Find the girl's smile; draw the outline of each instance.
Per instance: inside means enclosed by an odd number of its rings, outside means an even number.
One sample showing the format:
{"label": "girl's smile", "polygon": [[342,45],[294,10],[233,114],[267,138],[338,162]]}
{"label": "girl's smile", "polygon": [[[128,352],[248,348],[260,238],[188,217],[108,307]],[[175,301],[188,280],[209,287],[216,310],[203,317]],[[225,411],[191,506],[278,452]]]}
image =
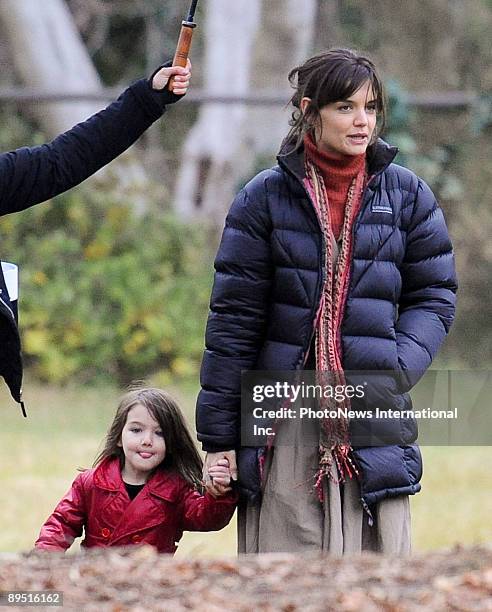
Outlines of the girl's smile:
{"label": "girl's smile", "polygon": [[129,484],[141,484],[145,483],[151,472],[161,464],[166,454],[166,448],[163,433],[159,424],[142,404],[136,404],[128,413],[127,419],[121,435],[119,445],[124,449],[125,463],[122,472],[123,480]]}

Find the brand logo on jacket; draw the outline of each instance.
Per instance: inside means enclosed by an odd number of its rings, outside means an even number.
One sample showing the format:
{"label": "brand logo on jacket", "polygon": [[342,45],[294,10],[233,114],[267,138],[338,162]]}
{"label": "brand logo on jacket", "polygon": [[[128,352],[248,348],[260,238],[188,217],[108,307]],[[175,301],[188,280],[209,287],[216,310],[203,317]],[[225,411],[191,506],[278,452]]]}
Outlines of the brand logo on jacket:
{"label": "brand logo on jacket", "polygon": [[385,206],[385,205],[372,204],[371,209],[372,212],[377,213],[382,213],[393,214],[393,210],[390,205]]}

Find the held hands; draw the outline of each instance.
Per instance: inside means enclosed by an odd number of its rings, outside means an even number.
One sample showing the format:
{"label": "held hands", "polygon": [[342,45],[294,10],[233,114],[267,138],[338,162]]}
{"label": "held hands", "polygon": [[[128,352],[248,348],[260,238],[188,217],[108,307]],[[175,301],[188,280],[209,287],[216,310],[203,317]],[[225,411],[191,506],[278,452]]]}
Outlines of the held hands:
{"label": "held hands", "polygon": [[190,83],[192,67],[190,60],[188,59],[186,68],[176,66],[162,67],[153,74],[151,78],[151,84],[153,89],[159,91],[165,89],[171,77],[174,76],[174,87],[172,93],[177,96],[182,96],[186,94]]}
{"label": "held hands", "polygon": [[204,464],[203,473],[203,483],[207,492],[216,497],[224,495],[233,489],[229,486],[232,478],[232,480],[237,480],[236,454],[234,450],[215,453],[207,453]]}

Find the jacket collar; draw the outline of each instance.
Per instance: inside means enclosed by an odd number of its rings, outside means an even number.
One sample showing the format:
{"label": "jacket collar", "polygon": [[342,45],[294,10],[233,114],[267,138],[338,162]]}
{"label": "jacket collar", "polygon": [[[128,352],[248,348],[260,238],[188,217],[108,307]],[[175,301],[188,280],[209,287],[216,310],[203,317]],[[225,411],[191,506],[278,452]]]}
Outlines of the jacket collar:
{"label": "jacket collar", "polygon": [[[110,491],[126,491],[124,483],[122,479],[119,459],[114,457],[106,459],[94,469],[94,484],[98,487]],[[171,500],[175,498],[178,492],[179,486],[182,479],[177,473],[157,470],[146,483],[144,487],[146,491],[157,496],[167,500]]]}
{"label": "jacket collar", "polygon": [[[304,157],[304,146],[302,145],[296,150],[292,141],[284,140],[277,158],[279,165],[290,173],[302,183],[305,176]],[[398,152],[398,148],[391,146],[380,138],[376,143],[368,148],[367,152],[368,170],[369,176],[374,176],[384,171],[394,159]]]}

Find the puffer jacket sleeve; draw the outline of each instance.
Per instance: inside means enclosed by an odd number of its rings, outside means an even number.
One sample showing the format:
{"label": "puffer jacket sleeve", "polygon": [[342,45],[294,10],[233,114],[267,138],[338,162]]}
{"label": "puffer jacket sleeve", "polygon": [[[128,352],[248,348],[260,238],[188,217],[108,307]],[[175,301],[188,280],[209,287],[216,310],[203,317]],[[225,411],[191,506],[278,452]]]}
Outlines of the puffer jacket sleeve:
{"label": "puffer jacket sleeve", "polygon": [[83,527],[86,521],[86,504],[84,488],[85,473],[80,473],[74,481],[70,489],[58,504],[53,512],[43,525],[38,538],[35,544],[35,549],[43,549],[53,551],[64,551],[70,547],[74,540],[82,535]]}
{"label": "puffer jacket sleeve", "polygon": [[404,260],[400,269],[402,280],[402,289],[396,326],[397,348],[399,366],[403,374],[402,391],[407,391],[416,384],[431,363],[449,330],[454,318],[457,286],[453,251],[442,211],[429,187],[419,178],[415,201],[407,232],[407,242]]}
{"label": "puffer jacket sleeve", "polygon": [[239,442],[241,371],[252,369],[264,340],[272,273],[270,239],[271,223],[267,202],[266,175],[261,172],[236,196],[226,220],[225,227],[215,262],[215,275],[205,339],[206,348],[201,367],[201,390],[197,403],[196,421],[198,438],[206,452],[234,449]]}

